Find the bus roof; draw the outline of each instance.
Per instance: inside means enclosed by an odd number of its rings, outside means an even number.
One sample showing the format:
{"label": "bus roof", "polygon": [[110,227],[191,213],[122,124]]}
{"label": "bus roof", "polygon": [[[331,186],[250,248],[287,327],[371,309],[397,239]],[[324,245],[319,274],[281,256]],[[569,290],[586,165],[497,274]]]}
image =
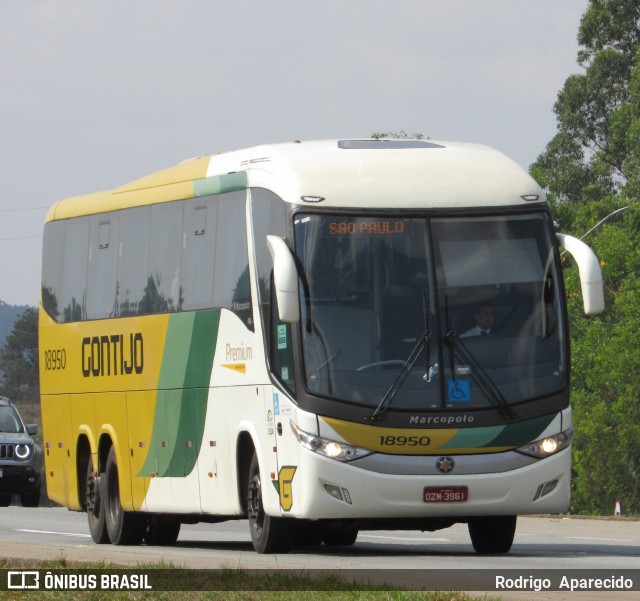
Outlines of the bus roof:
{"label": "bus roof", "polygon": [[199,196],[252,187],[268,188],[288,202],[355,209],[442,208],[473,208],[506,206],[547,202],[544,192],[525,170],[500,152],[483,145],[425,140],[347,139],[287,143],[261,146],[192,159],[109,191],[75,197],[58,202],[49,211],[47,221]]}

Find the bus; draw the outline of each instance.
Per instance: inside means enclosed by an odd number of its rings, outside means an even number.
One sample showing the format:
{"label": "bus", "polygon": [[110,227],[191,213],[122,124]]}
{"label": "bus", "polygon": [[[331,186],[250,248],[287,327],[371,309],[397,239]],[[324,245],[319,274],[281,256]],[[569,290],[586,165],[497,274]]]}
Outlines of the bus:
{"label": "bus", "polygon": [[182,524],[247,519],[253,546],[258,553],[286,552],[296,545],[352,545],[361,530],[436,530],[466,522],[476,553],[507,553],[511,548],[518,515],[565,513],[569,503],[572,430],[568,323],[559,252],[569,251],[579,267],[585,314],[599,313],[604,306],[600,263],[581,240],[556,233],[545,193],[523,169],[500,152],[481,145],[420,140],[343,139],[273,144],[192,159],[112,190],[63,200],[51,207],[44,224],[40,327],[40,377],[48,497],[73,511],[87,512],[90,533],[96,544],[175,544]]}

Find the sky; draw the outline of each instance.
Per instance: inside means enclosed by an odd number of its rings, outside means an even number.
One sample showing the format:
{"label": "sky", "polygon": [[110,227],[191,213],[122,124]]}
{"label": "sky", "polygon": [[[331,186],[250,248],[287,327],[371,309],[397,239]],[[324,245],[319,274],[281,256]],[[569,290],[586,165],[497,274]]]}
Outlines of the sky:
{"label": "sky", "polygon": [[557,131],[553,105],[567,76],[583,71],[577,63],[577,30],[589,0],[303,0],[21,0],[0,2],[0,268],[0,301],[37,306],[39,299],[42,229],[48,206],[62,198],[113,188],[191,157],[272,142],[363,136],[402,130],[438,140],[478,142],[497,148],[528,169]]}

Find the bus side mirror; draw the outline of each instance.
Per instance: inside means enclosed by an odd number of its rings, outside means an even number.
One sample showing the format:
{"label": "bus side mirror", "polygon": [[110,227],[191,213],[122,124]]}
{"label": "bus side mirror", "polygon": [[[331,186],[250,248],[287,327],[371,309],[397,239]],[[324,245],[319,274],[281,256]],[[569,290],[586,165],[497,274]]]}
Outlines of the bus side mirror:
{"label": "bus side mirror", "polygon": [[585,314],[590,315],[598,314],[604,310],[604,297],[602,276],[599,261],[589,246],[580,240],[568,235],[557,233],[560,246],[572,255],[578,267],[579,271]]}
{"label": "bus side mirror", "polygon": [[267,235],[267,245],[273,260],[274,268],[274,283],[279,315],[280,320],[286,323],[291,323],[298,322],[300,318],[299,301],[298,296],[298,275],[294,259],[289,248],[283,239],[277,236],[271,235]]}

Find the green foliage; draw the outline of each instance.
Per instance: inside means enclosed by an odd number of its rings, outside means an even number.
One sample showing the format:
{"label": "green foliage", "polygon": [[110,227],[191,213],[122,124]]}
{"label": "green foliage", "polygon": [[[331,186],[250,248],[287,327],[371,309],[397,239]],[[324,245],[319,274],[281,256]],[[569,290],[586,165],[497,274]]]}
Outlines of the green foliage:
{"label": "green foliage", "polygon": [[624,513],[640,513],[640,379],[640,268],[640,187],[640,4],[635,0],[591,0],[580,25],[578,39],[583,47],[577,56],[585,72],[569,77],[560,91],[554,109],[557,115],[558,131],[531,169],[531,173],[548,192],[558,229],[580,237],[601,222],[586,238],[600,259],[603,272],[606,308],[602,315],[587,319],[582,315],[579,280],[576,268],[566,255],[563,260],[572,342],[572,394],[574,413],[574,467],[571,511],[578,513],[612,514],[615,499],[620,497]]}
{"label": "green foliage", "polygon": [[7,338],[5,348],[0,351],[0,372],[4,375],[0,384],[0,395],[9,397],[14,401],[39,401],[38,344],[38,313],[33,309],[27,309],[15,323],[13,330]]}

